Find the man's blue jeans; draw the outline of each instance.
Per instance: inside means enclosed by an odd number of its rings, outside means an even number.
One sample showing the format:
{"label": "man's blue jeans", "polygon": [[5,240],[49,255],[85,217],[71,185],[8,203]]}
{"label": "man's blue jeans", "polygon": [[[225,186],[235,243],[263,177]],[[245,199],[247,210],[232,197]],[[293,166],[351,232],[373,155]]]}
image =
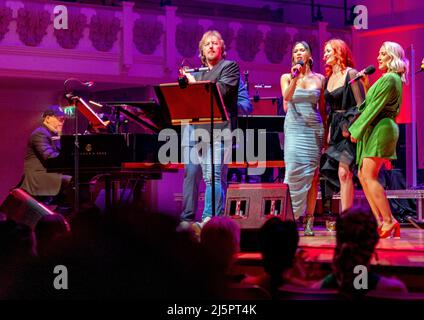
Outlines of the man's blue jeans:
{"label": "man's blue jeans", "polygon": [[[212,180],[211,175],[212,167],[210,159],[210,148],[207,148],[208,152],[203,156],[198,155],[197,163],[188,162],[185,166],[183,189],[183,208],[181,218],[181,220],[190,221],[195,220],[195,215],[197,210],[197,206],[199,191],[200,180],[203,172],[203,178],[206,185],[204,210],[202,215],[202,219],[212,216]],[[215,145],[215,199],[215,214],[218,215],[223,214],[225,203],[225,197],[227,186],[227,179],[228,167],[224,160],[227,153],[224,152],[224,143],[218,142]],[[185,148],[190,148],[190,152],[195,148],[192,146],[188,146]]]}
{"label": "man's blue jeans", "polygon": [[186,221],[193,221],[197,218],[195,216],[197,211],[199,194],[199,187],[202,176],[202,170],[200,164],[187,163],[185,166],[184,178],[183,187],[183,208],[181,216],[181,220]]}
{"label": "man's blue jeans", "polygon": [[[228,151],[225,150],[224,143],[221,141],[214,141],[214,161],[215,193],[215,208],[214,212],[216,216],[224,214],[225,198],[227,182],[228,165],[225,161],[228,157]],[[207,217],[213,217],[212,198],[212,173],[211,152],[211,148],[208,146],[206,154],[200,156],[204,182],[206,183],[205,198],[205,204],[202,219],[203,220]]]}

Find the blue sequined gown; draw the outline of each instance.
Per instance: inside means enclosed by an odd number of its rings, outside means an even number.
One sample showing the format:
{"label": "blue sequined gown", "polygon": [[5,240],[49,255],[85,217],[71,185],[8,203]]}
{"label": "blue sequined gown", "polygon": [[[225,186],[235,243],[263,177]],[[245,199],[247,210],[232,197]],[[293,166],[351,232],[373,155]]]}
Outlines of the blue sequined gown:
{"label": "blue sequined gown", "polygon": [[307,89],[297,88],[294,93],[291,101],[288,102],[288,109],[285,120],[284,129],[285,134],[284,145],[284,158],[286,169],[284,182],[289,185],[294,215],[296,219],[305,214],[308,190],[310,190],[314,174],[319,164],[323,140],[324,130],[321,116],[317,107],[320,96],[320,89]]}

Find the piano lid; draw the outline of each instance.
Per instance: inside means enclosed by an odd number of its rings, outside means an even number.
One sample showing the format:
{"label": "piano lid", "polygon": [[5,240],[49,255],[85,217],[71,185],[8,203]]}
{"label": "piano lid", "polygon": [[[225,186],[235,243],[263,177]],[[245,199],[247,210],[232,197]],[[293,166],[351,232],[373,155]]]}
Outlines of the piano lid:
{"label": "piano lid", "polygon": [[146,128],[154,133],[158,133],[162,129],[169,126],[169,121],[166,119],[170,119],[169,118],[168,114],[156,101],[153,100],[149,101],[104,101],[98,102],[103,105],[103,109],[105,110],[109,109],[109,113],[116,113],[118,112],[128,117],[131,121],[144,128]]}

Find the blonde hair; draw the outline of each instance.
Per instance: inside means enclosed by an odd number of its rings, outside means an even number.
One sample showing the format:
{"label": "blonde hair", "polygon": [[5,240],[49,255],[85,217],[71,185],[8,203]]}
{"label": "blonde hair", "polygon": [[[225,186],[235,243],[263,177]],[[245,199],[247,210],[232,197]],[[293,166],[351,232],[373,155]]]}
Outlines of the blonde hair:
{"label": "blonde hair", "polygon": [[386,51],[387,55],[390,57],[390,61],[386,64],[388,69],[387,72],[393,72],[399,74],[403,83],[407,83],[407,78],[409,70],[409,62],[405,55],[404,49],[396,42],[385,41],[382,45]]}
{"label": "blonde hair", "polygon": [[199,56],[203,65],[207,65],[206,58],[206,57],[203,52],[203,48],[207,38],[211,36],[213,36],[217,37],[221,48],[221,54],[222,58],[226,58],[225,44],[224,40],[223,40],[221,35],[218,31],[214,30],[209,30],[204,33],[199,43]]}

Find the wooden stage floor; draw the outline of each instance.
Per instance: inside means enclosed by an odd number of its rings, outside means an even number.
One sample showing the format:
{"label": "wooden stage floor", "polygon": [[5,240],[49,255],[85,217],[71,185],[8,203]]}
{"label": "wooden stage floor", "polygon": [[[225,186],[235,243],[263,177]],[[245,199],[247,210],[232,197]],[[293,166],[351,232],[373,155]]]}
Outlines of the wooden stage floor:
{"label": "wooden stage floor", "polygon": [[[389,238],[380,240],[377,246],[377,255],[371,261],[371,265],[383,266],[420,268],[424,267],[424,230],[420,230],[413,228],[401,227],[401,239]],[[333,257],[333,253],[336,241],[335,236],[335,232],[330,232],[322,228],[315,228],[315,237],[307,237],[303,236],[303,232],[299,231],[300,236],[299,247],[306,251],[308,259],[311,261],[323,263],[331,263]],[[261,260],[260,253],[255,252],[243,253],[239,253],[239,260]]]}

